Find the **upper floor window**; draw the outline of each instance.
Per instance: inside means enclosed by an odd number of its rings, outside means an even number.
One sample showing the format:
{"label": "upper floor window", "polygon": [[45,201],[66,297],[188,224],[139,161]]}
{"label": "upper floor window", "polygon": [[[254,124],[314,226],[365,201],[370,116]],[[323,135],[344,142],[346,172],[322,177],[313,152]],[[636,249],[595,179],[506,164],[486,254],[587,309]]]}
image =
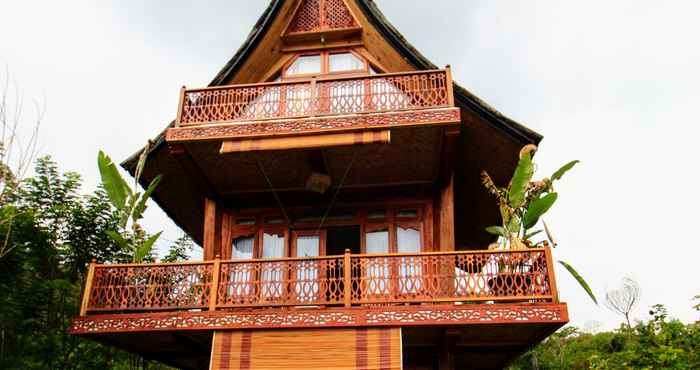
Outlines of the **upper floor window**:
{"label": "upper floor window", "polygon": [[344,52],[322,52],[315,54],[303,54],[296,57],[283,71],[282,76],[286,78],[294,78],[333,73],[369,73],[369,65],[363,58],[351,52],[348,51]]}
{"label": "upper floor window", "polygon": [[321,55],[301,55],[288,67],[286,71],[286,75],[290,76],[295,75],[318,74],[322,72],[322,59]]}

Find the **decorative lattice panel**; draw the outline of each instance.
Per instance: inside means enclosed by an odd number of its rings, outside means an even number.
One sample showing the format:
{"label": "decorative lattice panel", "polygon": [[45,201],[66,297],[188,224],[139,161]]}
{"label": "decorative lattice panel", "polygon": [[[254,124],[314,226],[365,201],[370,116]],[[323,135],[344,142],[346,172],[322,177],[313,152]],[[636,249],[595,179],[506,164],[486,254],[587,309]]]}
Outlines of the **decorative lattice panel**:
{"label": "decorative lattice panel", "polygon": [[212,280],[212,265],[205,263],[199,264],[139,265],[105,265],[96,267],[89,302],[89,311],[132,311],[155,310],[171,310],[201,308],[208,307]]}
{"label": "decorative lattice panel", "polygon": [[351,13],[343,0],[304,0],[289,27],[289,33],[307,32],[354,27],[357,25]]}
{"label": "decorative lattice panel", "polygon": [[356,26],[354,19],[352,15],[343,0],[325,0],[323,9],[324,19],[323,26],[328,29],[348,28]]}

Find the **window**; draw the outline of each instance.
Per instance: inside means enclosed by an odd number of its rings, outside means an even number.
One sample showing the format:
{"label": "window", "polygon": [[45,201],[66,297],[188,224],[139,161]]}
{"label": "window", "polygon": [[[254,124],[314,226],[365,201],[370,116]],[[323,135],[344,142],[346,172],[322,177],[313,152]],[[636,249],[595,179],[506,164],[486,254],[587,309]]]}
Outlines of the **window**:
{"label": "window", "polygon": [[[421,280],[422,272],[421,259],[414,257],[402,257],[399,266],[399,289],[400,293],[416,293],[421,287]],[[404,228],[398,225],[397,230],[397,248],[399,253],[417,253],[421,251],[421,236],[420,231],[412,228]]]}
{"label": "window", "polygon": [[[264,262],[262,266],[261,277],[261,293],[264,298],[275,298],[280,297],[283,293],[283,275],[285,264],[282,262],[270,261],[272,262]],[[285,240],[284,235],[271,234],[266,232],[263,236],[262,259],[270,259],[281,258],[285,256]]]}
{"label": "window", "polygon": [[365,62],[351,53],[338,53],[334,54],[329,54],[329,72],[355,71],[360,70],[365,70]]}
{"label": "window", "polygon": [[[228,291],[228,295],[233,296],[249,296],[254,290],[252,281],[253,275],[253,265],[246,263],[239,263],[231,265],[230,282]],[[232,259],[237,260],[249,260],[253,258],[254,237],[239,237],[234,240],[232,244]]]}
{"label": "window", "polygon": [[337,52],[333,53],[327,52],[321,52],[317,54],[302,54],[295,58],[283,71],[283,77],[293,77],[332,73],[360,73],[364,72],[369,74],[369,67],[365,60],[358,56],[350,52]]}
{"label": "window", "polygon": [[[370,296],[376,296],[389,294],[390,268],[390,262],[388,258],[384,257],[370,258],[365,259],[365,273],[367,285],[367,290],[365,293]],[[389,234],[389,230],[379,230],[366,233],[366,254],[377,254],[388,253],[390,247]]]}
{"label": "window", "polygon": [[304,55],[300,56],[287,68],[286,73],[288,75],[302,75],[307,74],[322,73],[322,59],[320,54],[318,55]]}

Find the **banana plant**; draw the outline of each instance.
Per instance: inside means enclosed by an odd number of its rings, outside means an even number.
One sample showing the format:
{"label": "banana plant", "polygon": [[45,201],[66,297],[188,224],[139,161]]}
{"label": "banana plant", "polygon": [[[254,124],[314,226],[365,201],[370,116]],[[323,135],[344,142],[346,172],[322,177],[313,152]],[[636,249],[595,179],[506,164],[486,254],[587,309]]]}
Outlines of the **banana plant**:
{"label": "banana plant", "polygon": [[[532,230],[539,222],[541,218],[554,204],[558,198],[558,193],[554,191],[554,182],[560,180],[564,174],[574,167],[580,161],[574,160],[564,165],[549,177],[538,181],[532,179],[534,174],[535,166],[531,157],[538,148],[534,145],[526,145],[520,152],[520,157],[512,177],[507,187],[498,187],[486,171],[482,171],[482,182],[488,191],[496,197],[501,215],[502,225],[486,227],[486,231],[499,237],[498,242],[491,245],[490,249],[525,249],[551,245],[556,248],[556,243],[546,223],[542,221],[543,227],[547,238],[536,243],[531,239],[544,230]],[[596,297],[583,277],[568,263],[564,261],[558,261],[574,278],[594,302],[598,304]]]}
{"label": "banana plant", "polygon": [[103,186],[107,194],[111,204],[116,210],[119,217],[118,229],[106,231],[107,235],[132,256],[132,262],[141,263],[150,253],[155,243],[160,236],[162,231],[150,236],[144,231],[139,223],[147,207],[146,202],[155,190],[163,177],[159,175],[152,180],[143,194],[138,191],[138,181],[142,173],[146,158],[150,146],[150,142],[144,149],[138,161],[133,188],[129,186],[121,175],[112,159],[101,150],[98,154],[98,166]]}

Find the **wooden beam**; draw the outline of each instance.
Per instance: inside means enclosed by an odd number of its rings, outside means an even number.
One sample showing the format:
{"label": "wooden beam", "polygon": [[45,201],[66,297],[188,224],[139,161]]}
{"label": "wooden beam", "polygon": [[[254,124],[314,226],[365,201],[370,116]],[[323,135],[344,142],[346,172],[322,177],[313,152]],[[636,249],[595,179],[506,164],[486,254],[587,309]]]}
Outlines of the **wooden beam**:
{"label": "wooden beam", "polygon": [[216,241],[216,202],[209,198],[205,198],[204,203],[204,222],[203,245],[203,258],[205,261],[214,259],[215,255]]}
{"label": "wooden beam", "polygon": [[438,174],[438,183],[444,186],[448,184],[455,170],[455,167],[457,155],[457,149],[460,133],[459,129],[448,129],[443,132],[442,144],[440,158],[440,166]]}
{"label": "wooden beam", "polygon": [[371,144],[385,144],[390,143],[390,130],[379,130],[377,131],[365,131],[353,133],[324,134],[320,135],[304,136],[277,137],[256,139],[236,140],[223,141],[220,152],[222,154],[242,152],[297,149],[321,148],[358,145]]}

